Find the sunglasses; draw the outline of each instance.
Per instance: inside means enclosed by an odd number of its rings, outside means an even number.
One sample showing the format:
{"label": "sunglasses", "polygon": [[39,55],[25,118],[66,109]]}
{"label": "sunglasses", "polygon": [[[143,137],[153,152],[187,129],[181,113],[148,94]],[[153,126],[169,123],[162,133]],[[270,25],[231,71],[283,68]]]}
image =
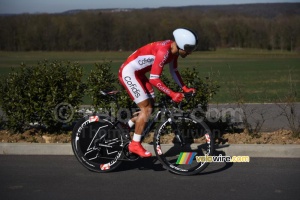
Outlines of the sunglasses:
{"label": "sunglasses", "polygon": [[193,45],[185,44],[184,47],[184,51],[189,52],[195,51],[197,47],[197,45]]}
{"label": "sunglasses", "polygon": [[184,47],[184,49],[182,49],[177,46],[179,50],[180,49],[183,50],[187,52],[192,52],[196,50],[197,46],[198,45],[193,45],[185,44]]}

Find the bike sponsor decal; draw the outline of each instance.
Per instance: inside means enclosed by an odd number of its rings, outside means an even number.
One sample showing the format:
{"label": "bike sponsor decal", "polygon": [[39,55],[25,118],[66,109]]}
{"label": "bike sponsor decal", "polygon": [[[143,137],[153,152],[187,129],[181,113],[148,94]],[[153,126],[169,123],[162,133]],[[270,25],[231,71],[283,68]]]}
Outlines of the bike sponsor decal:
{"label": "bike sponsor decal", "polygon": [[129,86],[131,90],[134,94],[137,99],[140,95],[140,91],[137,87],[137,84],[134,84],[132,81],[131,77],[128,76],[127,75],[124,79],[128,86]]}
{"label": "bike sponsor decal", "polygon": [[89,119],[90,123],[93,122],[98,122],[99,121],[99,117],[97,116],[90,116]]}
{"label": "bike sponsor decal", "polygon": [[82,124],[78,129],[78,132],[77,130],[75,141],[76,139],[75,144],[75,148],[78,149],[77,142],[78,144],[79,137],[83,128],[88,124],[91,122],[88,120],[83,123]]}
{"label": "bike sponsor decal", "polygon": [[114,159],[115,160],[113,160],[110,162],[105,164],[101,164],[100,167],[101,170],[106,170],[110,169],[110,167],[116,163],[121,156],[122,155],[122,151],[118,153]]}
{"label": "bike sponsor decal", "polygon": [[180,168],[177,167],[171,164],[170,163],[169,167],[178,171],[187,172],[188,170]]}
{"label": "bike sponsor decal", "polygon": [[[109,163],[110,167],[111,166],[116,163],[121,156],[122,155],[122,151],[121,151],[115,156],[117,157],[113,158],[115,159],[110,162]],[[121,145],[123,145],[122,143]]]}
{"label": "bike sponsor decal", "polygon": [[[83,155],[85,156],[90,153],[91,153],[96,150],[95,142],[94,142],[96,138],[97,137],[100,130],[100,129],[105,128],[109,125],[105,125],[103,126],[98,128],[97,132],[94,134],[93,138],[90,143],[87,149],[86,148],[86,153]],[[103,134],[100,138],[100,141],[104,136],[105,138],[105,134]],[[91,159],[95,159],[98,157],[93,157],[95,158],[91,158]]]}
{"label": "bike sponsor decal", "polygon": [[[112,145],[117,144],[120,140],[117,138],[115,138],[115,139],[107,141],[104,141],[105,145],[102,146],[108,145],[107,146],[107,147],[111,147]],[[106,152],[108,155],[113,154],[119,152],[117,151],[108,151],[112,148],[106,148]]]}
{"label": "bike sponsor decal", "polygon": [[[160,133],[161,133],[161,132],[165,127],[167,123],[171,121],[171,118],[169,118],[160,128],[158,131]],[[157,134],[156,139],[156,143],[159,147],[160,143],[160,135],[161,134]]]}
{"label": "bike sponsor decal", "polygon": [[95,166],[91,164],[87,161],[86,162],[85,157],[81,157],[82,160],[88,165],[92,167],[96,167]]}
{"label": "bike sponsor decal", "polygon": [[157,145],[156,150],[158,154],[158,155],[162,155],[163,154],[161,149],[160,145]]}
{"label": "bike sponsor decal", "polygon": [[210,140],[211,142],[209,134],[206,133],[205,136],[207,143],[210,144]]}
{"label": "bike sponsor decal", "polygon": [[82,130],[86,125],[90,123],[90,121],[88,120],[83,123],[82,124],[79,128],[77,132],[76,136],[79,136]]}
{"label": "bike sponsor decal", "polygon": [[110,167],[109,163],[105,164],[101,164],[100,167],[101,170],[106,170],[110,169]]}

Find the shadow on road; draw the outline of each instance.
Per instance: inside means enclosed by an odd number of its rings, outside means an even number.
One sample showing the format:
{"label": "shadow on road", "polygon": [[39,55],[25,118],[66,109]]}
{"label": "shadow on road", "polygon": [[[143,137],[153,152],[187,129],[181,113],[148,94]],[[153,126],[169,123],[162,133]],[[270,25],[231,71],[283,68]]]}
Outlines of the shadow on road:
{"label": "shadow on road", "polygon": [[165,169],[164,169],[162,165],[161,165],[156,157],[152,157],[150,158],[141,158],[135,161],[125,161],[114,171],[118,171],[118,172],[122,171],[135,170],[133,169],[144,170],[163,171],[167,170]]}
{"label": "shadow on road", "polygon": [[[232,167],[233,165],[233,163],[231,162],[223,162],[219,163],[212,163],[203,171],[198,175],[207,175],[215,173],[218,173],[226,170]],[[215,150],[214,153],[215,156],[220,156],[218,155],[226,156],[225,152],[220,150]]]}
{"label": "shadow on road", "polygon": [[[167,171],[163,166],[158,160],[155,156],[150,158],[141,158],[135,161],[125,161],[114,171],[117,172],[133,170],[139,169],[137,170],[144,170],[163,171]],[[198,175],[207,175],[215,173],[218,173],[228,169],[233,166],[233,163],[229,163],[223,162],[221,163],[212,163],[202,172]],[[215,150],[215,151],[214,155],[218,156],[220,155],[225,156],[225,152],[220,150]]]}

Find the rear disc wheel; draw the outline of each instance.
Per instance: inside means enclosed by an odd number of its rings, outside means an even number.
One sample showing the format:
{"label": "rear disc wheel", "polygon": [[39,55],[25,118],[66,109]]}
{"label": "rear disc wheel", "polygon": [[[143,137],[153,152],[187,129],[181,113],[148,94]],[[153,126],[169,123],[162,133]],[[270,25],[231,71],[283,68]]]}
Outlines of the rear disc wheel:
{"label": "rear disc wheel", "polygon": [[122,159],[124,155],[123,152],[123,148],[126,142],[122,136],[122,128],[118,126],[114,126],[110,121],[104,118],[101,119],[99,116],[88,116],[78,121],[73,130],[72,135],[72,147],[74,154],[80,163],[86,168],[92,171],[99,172],[107,172],[112,171],[118,167],[122,161],[119,159]]}

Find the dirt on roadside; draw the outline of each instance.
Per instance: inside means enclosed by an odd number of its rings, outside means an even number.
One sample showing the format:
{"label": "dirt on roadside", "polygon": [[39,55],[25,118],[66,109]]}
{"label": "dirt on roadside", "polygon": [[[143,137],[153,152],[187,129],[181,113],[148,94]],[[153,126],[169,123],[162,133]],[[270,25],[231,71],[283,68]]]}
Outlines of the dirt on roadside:
{"label": "dirt on roadside", "polygon": [[23,133],[10,133],[9,131],[5,130],[1,130],[0,133],[0,142],[5,143],[70,143],[71,141],[71,132],[69,133],[59,134],[55,134],[43,133],[37,130],[33,129],[26,131]]}
{"label": "dirt on roadside", "polygon": [[[234,144],[300,144],[300,138],[293,137],[293,132],[286,130],[277,130],[279,131],[259,133],[253,136],[249,134],[245,133],[227,133],[216,139],[216,143],[227,144],[225,143]],[[5,143],[71,143],[71,132],[66,133],[62,134],[55,134],[43,133],[35,129],[31,129],[21,134],[13,134],[8,131],[4,130],[0,130],[0,142]],[[145,138],[144,142],[149,143],[153,142],[153,133],[146,138]],[[168,142],[168,138],[165,138],[167,144]]]}

